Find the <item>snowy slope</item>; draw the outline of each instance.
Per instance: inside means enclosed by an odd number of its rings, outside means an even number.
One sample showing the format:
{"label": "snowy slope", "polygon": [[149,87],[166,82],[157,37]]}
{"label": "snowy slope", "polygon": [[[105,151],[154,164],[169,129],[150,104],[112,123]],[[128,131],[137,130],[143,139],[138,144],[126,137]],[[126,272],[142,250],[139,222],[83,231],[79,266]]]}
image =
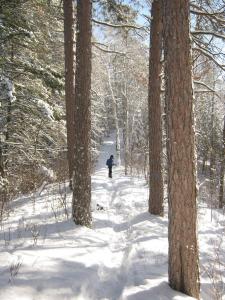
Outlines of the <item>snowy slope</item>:
{"label": "snowy slope", "polygon": [[[115,145],[112,137],[108,137],[103,145],[95,173],[92,177],[92,189],[93,229],[76,226],[67,216],[70,212],[71,194],[68,189],[67,185],[49,185],[43,191],[15,200],[3,222],[0,233],[1,238],[0,267],[0,300],[30,299],[47,300],[53,299],[58,300],[70,299],[83,300],[139,300],[194,299],[169,289],[167,274],[168,245],[167,238],[167,218],[150,216],[147,212],[148,189],[144,180],[139,178],[124,176],[122,167],[114,167],[112,179],[107,178],[107,170],[105,166],[105,161],[110,154],[115,154]],[[202,290],[202,299],[206,300],[213,299],[212,290],[212,282],[209,278],[210,268],[210,259],[215,253],[216,246],[215,242],[221,235],[224,225],[225,216],[215,210],[211,220],[210,211],[202,207],[199,211],[200,219],[200,240],[201,260],[204,266]],[[219,285],[224,279],[224,270],[222,270]],[[97,211],[97,204],[101,205],[105,209]],[[225,245],[221,242],[221,250]],[[221,262],[225,261],[223,256]]]}

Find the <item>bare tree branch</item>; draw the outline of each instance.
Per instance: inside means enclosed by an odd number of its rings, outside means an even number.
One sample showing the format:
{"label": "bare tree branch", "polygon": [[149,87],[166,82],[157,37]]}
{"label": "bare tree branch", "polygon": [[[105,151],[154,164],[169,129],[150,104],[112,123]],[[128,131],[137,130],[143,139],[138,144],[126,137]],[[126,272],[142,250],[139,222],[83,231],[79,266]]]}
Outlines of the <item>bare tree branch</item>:
{"label": "bare tree branch", "polygon": [[215,92],[215,90],[203,82],[199,81],[194,81],[193,80],[194,84],[201,85],[207,88],[209,90],[207,91]]}
{"label": "bare tree branch", "polygon": [[225,35],[217,33],[217,32],[212,31],[196,30],[194,31],[192,31],[191,34],[196,35],[202,35],[202,34],[207,35],[216,36],[214,37],[220,38],[225,40]]}
{"label": "bare tree branch", "polygon": [[135,25],[131,24],[114,24],[102,21],[96,20],[97,19],[92,19],[93,22],[99,25],[108,26],[108,27],[117,28],[124,28],[137,29],[142,30],[146,28],[142,26],[143,27],[139,27]]}
{"label": "bare tree branch", "polygon": [[204,92],[204,93],[208,92],[212,92],[213,93],[219,98],[221,98],[215,90],[203,82],[201,81],[193,81],[194,83],[195,84],[203,86],[207,88],[207,90],[195,90],[194,88],[194,92],[196,93],[200,93]]}
{"label": "bare tree branch", "polygon": [[213,56],[213,54],[211,54],[206,50],[202,48],[198,47],[194,47],[191,49],[199,52],[203,55],[207,57],[212,61],[221,69],[224,71],[225,71],[225,65],[219,63]]}
{"label": "bare tree branch", "polygon": [[99,50],[104,52],[107,53],[112,53],[122,55],[126,55],[126,53],[112,50],[105,49],[99,46],[95,43],[93,43],[93,46]]}
{"label": "bare tree branch", "polygon": [[220,12],[213,12],[211,13],[203,11],[197,10],[190,10],[191,13],[196,15],[200,15],[208,17],[215,19],[220,22],[224,24],[225,22],[225,20],[221,18],[220,18],[216,15],[220,15],[222,13]]}

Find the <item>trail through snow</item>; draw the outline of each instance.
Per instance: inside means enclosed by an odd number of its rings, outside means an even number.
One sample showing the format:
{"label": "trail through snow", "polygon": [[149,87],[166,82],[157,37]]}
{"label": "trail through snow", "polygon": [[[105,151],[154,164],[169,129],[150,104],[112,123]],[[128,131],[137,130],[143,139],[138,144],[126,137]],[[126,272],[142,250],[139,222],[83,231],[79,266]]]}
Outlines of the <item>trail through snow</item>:
{"label": "trail through snow", "polygon": [[[113,167],[113,179],[108,178],[105,163],[110,154],[115,154],[114,136],[110,136],[103,144],[99,160],[96,167],[96,171],[92,178],[92,200],[93,228],[89,229],[74,225],[70,218],[71,195],[67,185],[59,185],[55,184],[47,186],[38,197],[37,194],[20,197],[14,201],[2,225],[0,233],[1,240],[0,265],[0,300],[30,299],[49,300],[62,300],[66,299],[87,300],[140,300],[193,299],[185,295],[174,291],[168,286],[167,269],[168,250],[167,233],[168,218],[151,216],[147,211],[148,188],[145,181],[141,178],[125,176],[123,168],[119,166]],[[213,254],[213,248],[210,239],[221,233],[224,225],[224,218],[219,212],[215,221],[208,224],[209,212],[205,209],[200,215],[203,225],[200,230],[202,251],[202,259],[205,263],[208,255]],[[202,296],[204,300],[213,299],[210,294],[211,287],[210,282],[205,274]],[[103,207],[103,210],[97,210],[97,204]],[[68,211],[69,219],[67,217],[66,211]]]}

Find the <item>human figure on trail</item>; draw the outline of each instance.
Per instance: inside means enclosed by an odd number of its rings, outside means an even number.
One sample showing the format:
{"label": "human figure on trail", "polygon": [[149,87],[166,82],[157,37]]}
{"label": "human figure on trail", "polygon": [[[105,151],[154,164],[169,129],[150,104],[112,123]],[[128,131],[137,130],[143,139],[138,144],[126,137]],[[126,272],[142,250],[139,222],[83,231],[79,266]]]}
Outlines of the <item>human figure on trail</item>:
{"label": "human figure on trail", "polygon": [[112,178],[112,166],[115,165],[113,161],[114,158],[112,154],[108,160],[107,158],[106,165],[107,165],[109,170],[108,177],[111,178]]}

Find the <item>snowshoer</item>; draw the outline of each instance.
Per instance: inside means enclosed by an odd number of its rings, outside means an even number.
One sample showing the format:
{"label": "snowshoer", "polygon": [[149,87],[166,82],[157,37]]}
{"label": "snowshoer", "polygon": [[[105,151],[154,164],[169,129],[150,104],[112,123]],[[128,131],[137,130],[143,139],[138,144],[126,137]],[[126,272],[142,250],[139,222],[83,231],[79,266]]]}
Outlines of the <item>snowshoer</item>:
{"label": "snowshoer", "polygon": [[113,161],[114,158],[112,154],[108,160],[107,158],[106,165],[108,166],[109,172],[108,174],[109,178],[112,178],[112,166],[115,165]]}

